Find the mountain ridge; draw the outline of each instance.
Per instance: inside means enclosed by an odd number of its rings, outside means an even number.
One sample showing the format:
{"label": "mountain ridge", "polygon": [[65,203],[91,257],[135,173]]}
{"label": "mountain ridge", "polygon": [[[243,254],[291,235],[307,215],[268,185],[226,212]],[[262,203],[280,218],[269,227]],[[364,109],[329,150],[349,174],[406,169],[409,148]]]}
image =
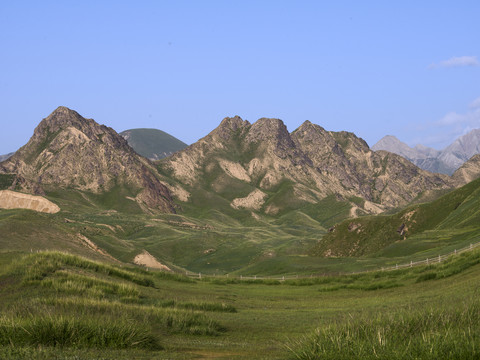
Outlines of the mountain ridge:
{"label": "mountain ridge", "polygon": [[372,150],[385,150],[403,156],[424,170],[452,175],[457,169],[474,155],[480,153],[480,129],[474,129],[466,134],[461,136],[442,150],[438,150],[419,144],[412,148],[392,135],[387,135],[380,139],[376,144],[372,146]]}
{"label": "mountain ridge", "polygon": [[[200,179],[210,178],[213,183],[204,183],[202,189],[220,195],[226,200],[243,199],[263,193],[263,204],[259,207],[267,214],[274,215],[280,213],[279,200],[285,196],[297,204],[315,204],[330,195],[334,195],[343,200],[359,196],[364,202],[356,209],[362,213],[378,212],[407,204],[425,190],[454,187],[453,180],[444,175],[430,173],[420,169],[400,156],[386,152],[372,152],[364,140],[349,132],[331,132],[307,121],[294,131],[290,133],[280,119],[261,118],[252,124],[237,117],[223,119],[219,126],[202,139],[159,163],[160,173],[166,173],[194,193]],[[225,198],[226,186],[241,189],[236,193],[232,189]],[[282,195],[274,193],[284,183]],[[257,201],[255,207],[259,208]]]}

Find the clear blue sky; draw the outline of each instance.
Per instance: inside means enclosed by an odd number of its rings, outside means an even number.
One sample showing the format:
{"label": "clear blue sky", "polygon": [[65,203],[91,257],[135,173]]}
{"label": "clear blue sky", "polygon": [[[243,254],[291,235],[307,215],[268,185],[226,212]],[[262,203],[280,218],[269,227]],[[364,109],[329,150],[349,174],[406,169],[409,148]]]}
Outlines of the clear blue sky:
{"label": "clear blue sky", "polygon": [[252,122],[261,117],[282,118],[291,132],[307,119],[328,129],[353,131],[372,145],[385,135],[391,134],[412,145],[418,143],[441,148],[469,129],[480,128],[480,1],[213,1],[33,1],[1,0],[0,5],[0,154],[12,152],[27,142],[37,124],[59,105],[67,106],[118,131],[139,127],[151,127],[163,130],[190,144],[214,129],[225,116],[238,115]]}

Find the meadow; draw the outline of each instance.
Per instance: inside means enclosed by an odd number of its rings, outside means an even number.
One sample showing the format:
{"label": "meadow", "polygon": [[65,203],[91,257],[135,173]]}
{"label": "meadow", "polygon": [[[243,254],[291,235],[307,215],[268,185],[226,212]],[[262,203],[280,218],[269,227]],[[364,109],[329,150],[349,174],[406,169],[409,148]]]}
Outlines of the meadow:
{"label": "meadow", "polygon": [[0,358],[17,359],[333,359],[373,358],[388,359],[474,359],[480,356],[479,300],[480,250],[473,251],[450,257],[440,264],[391,271],[279,281],[263,280],[242,281],[225,277],[193,279],[177,274],[171,274],[122,265],[106,264],[59,252],[19,253],[2,253],[0,271],[0,307]]}

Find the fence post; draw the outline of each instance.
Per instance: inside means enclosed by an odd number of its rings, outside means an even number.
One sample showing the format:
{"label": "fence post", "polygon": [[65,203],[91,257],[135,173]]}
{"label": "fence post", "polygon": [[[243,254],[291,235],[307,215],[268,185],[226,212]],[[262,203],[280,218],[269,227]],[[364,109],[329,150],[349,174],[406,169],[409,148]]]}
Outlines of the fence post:
{"label": "fence post", "polygon": [[398,269],[398,264],[396,264],[396,269]]}
{"label": "fence post", "polygon": [[471,245],[470,243],[470,249],[474,248],[473,247],[472,243]]}
{"label": "fence post", "polygon": [[410,267],[414,266],[413,265],[413,261],[410,262]]}
{"label": "fence post", "polygon": [[240,274],[240,279],[243,280],[243,276],[241,275]]}
{"label": "fence post", "polygon": [[285,281],[285,276],[282,276],[282,281]]}
{"label": "fence post", "polygon": [[439,255],[438,257],[438,261],[440,264],[441,260],[441,255]]}
{"label": "fence post", "polygon": [[457,254],[457,250],[455,248],[454,252],[455,256]]}
{"label": "fence post", "polygon": [[426,262],[427,266],[429,263],[429,259],[427,257]]}
{"label": "fence post", "polygon": [[201,279],[201,273],[199,271],[199,279]]}
{"label": "fence post", "polygon": [[257,275],[255,275],[254,277],[255,281],[257,279]]}

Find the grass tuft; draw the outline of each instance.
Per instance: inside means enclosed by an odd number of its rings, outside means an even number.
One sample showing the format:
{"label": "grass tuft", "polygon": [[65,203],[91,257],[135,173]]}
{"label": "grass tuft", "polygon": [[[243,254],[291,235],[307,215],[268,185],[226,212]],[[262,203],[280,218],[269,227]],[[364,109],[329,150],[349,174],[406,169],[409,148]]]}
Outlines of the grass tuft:
{"label": "grass tuft", "polygon": [[319,328],[314,334],[302,340],[295,342],[288,346],[291,354],[291,358],[299,360],[327,359],[400,359],[472,359],[480,357],[480,349],[477,344],[480,337],[480,301],[476,299],[470,299],[460,308],[426,308],[418,310],[408,309],[399,310],[391,314],[383,314],[376,317],[353,316],[335,324]]}

